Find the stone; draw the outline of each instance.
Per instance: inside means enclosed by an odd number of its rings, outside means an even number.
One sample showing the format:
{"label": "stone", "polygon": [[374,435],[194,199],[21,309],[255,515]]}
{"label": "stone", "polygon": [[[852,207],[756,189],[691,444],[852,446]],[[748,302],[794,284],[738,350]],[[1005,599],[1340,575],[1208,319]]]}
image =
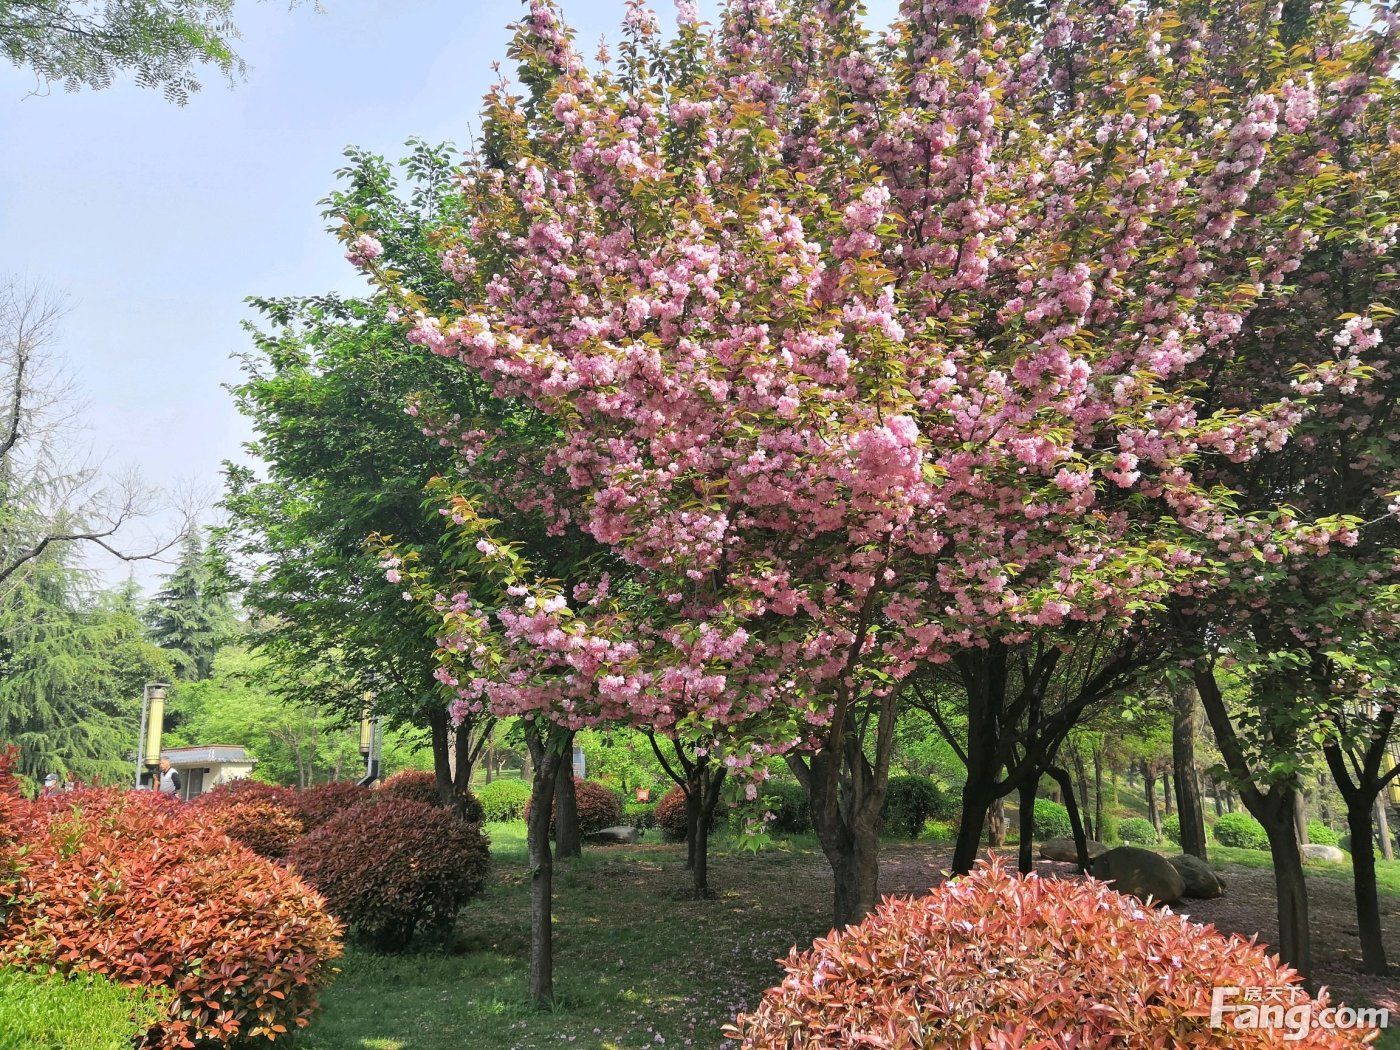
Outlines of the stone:
{"label": "stone", "polygon": [[[1040,857],[1047,860],[1072,863],[1077,863],[1078,857],[1073,838],[1053,838],[1041,844],[1039,848]],[[1109,849],[1102,843],[1091,839],[1086,842],[1088,855],[1091,862]]]}
{"label": "stone", "polygon": [[635,844],[641,839],[641,831],[635,827],[629,826],[612,826],[590,834],[586,836],[588,841],[605,844]]}
{"label": "stone", "polygon": [[1341,863],[1346,861],[1347,857],[1346,853],[1337,846],[1320,844],[1308,844],[1301,847],[1303,862]]}
{"label": "stone", "polygon": [[1096,878],[1108,883],[1119,892],[1133,895],[1145,901],[1149,896],[1158,903],[1173,904],[1181,899],[1185,886],[1183,878],[1166,858],[1150,850],[1131,846],[1122,846],[1107,851],[1092,862],[1090,872]]}
{"label": "stone", "polygon": [[1225,894],[1225,882],[1209,864],[1197,857],[1185,854],[1167,859],[1181,877],[1184,883],[1183,897],[1212,900]]}

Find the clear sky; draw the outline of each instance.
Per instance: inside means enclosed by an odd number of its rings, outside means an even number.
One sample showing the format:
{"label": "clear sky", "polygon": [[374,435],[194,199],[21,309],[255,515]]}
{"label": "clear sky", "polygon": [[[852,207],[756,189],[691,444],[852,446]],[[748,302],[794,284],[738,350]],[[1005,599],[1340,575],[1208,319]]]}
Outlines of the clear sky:
{"label": "clear sky", "polygon": [[[222,461],[237,457],[248,433],[223,386],[239,376],[232,356],[246,347],[244,296],[353,291],[359,280],[323,224],[316,202],[332,188],[343,148],[351,143],[397,158],[407,137],[468,142],[495,61],[505,61],[507,25],[524,11],[518,0],[322,0],[323,10],[243,0],[236,11],[249,77],[231,90],[216,77],[183,108],[125,81],[105,90],[35,96],[33,74],[0,64],[0,268],[66,293],[71,303],[61,345],[91,405],[89,438],[113,470],[135,465],[151,483],[172,488],[193,483],[217,495]],[[623,0],[564,0],[563,11],[589,54],[602,35],[616,41]],[[126,567],[102,565],[110,578],[124,578]],[[137,573],[147,583],[160,568]]]}

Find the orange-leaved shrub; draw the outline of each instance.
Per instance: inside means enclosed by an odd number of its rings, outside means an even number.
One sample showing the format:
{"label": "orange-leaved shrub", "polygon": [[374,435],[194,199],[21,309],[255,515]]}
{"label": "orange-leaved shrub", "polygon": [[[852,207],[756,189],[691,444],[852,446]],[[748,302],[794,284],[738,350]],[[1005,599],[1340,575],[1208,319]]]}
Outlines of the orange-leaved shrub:
{"label": "orange-leaved shrub", "polygon": [[283,858],[303,832],[303,825],[290,806],[271,797],[243,798],[237,795],[227,795],[205,803],[203,795],[197,802],[196,807],[207,814],[209,823],[262,857],[277,859]]}
{"label": "orange-leaved shrub", "polygon": [[[0,746],[0,854],[4,852],[6,846],[13,841],[17,831],[18,812],[23,804],[19,782],[12,769],[18,758],[18,749],[14,744]],[[4,868],[4,857],[0,856],[0,873]]]}
{"label": "orange-leaved shrub", "polygon": [[441,932],[449,927],[462,903],[481,892],[489,863],[489,844],[479,825],[458,819],[447,809],[407,799],[388,797],[368,806],[347,810],[301,838],[288,857],[295,870],[323,894],[331,910],[348,925],[355,936],[377,951],[395,951],[407,945],[420,928]]}
{"label": "orange-leaved shrub", "polygon": [[318,895],[291,872],[260,857],[209,826],[204,812],[154,793],[95,788],[39,800],[20,807],[16,858],[0,887],[0,963],[28,969],[97,973],[124,985],[165,989],[171,997],[168,1017],[146,1035],[141,1047],[157,1050],[278,1038],[307,1024],[341,951],[340,928]]}
{"label": "orange-leaved shrub", "polygon": [[1314,1030],[1302,1042],[1284,1043],[1280,1029],[1211,1028],[1209,1024],[1213,987],[1280,988],[1301,1003],[1309,1001],[1297,974],[1257,946],[1165,911],[1148,908],[1098,882],[1020,877],[993,861],[919,899],[887,898],[866,921],[818,939],[809,950],[789,955],[786,978],[726,1032],[748,1050],[826,1050],[833,1047],[1109,1047],[1353,1047],[1365,1044],[1358,1032]]}
{"label": "orange-leaved shrub", "polygon": [[[621,795],[604,784],[575,777],[574,780],[579,829],[583,834],[618,825],[622,820],[623,804]],[[557,813],[558,796],[557,790],[551,813],[551,825]],[[530,806],[526,804],[525,819],[529,819]]]}
{"label": "orange-leaved shrub", "polygon": [[236,801],[269,800],[293,808],[296,794],[295,789],[245,777],[226,781],[203,792],[193,801],[198,805],[223,805]]}
{"label": "orange-leaved shrub", "polygon": [[310,832],[345,811],[372,801],[374,796],[371,790],[352,781],[334,781],[291,792],[289,801],[294,812],[301,821],[306,832]]}

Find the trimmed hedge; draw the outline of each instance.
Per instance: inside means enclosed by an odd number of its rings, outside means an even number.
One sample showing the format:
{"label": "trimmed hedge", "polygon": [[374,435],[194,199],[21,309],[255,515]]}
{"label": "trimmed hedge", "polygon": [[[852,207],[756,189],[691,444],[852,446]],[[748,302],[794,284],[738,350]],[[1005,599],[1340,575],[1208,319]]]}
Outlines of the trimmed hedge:
{"label": "trimmed hedge", "polygon": [[1044,842],[1054,838],[1069,838],[1072,834],[1071,822],[1066,807],[1049,799],[1036,798],[1034,802],[1034,838]]}
{"label": "trimmed hedge", "polygon": [[[375,793],[376,798],[381,799],[389,797],[404,798],[434,806],[443,806],[435,774],[419,770],[404,770],[393,775],[379,785]],[[453,809],[466,821],[480,824],[484,818],[483,807],[475,795],[468,791],[456,797]]]}
{"label": "trimmed hedge", "polygon": [[[1147,908],[1099,882],[1016,876],[998,860],[943,884],[924,898],[887,898],[867,920],[816,940],[810,950],[789,954],[785,978],[724,1033],[746,1050],[823,1050],[841,1047],[1030,1047],[1076,1045],[1102,1047],[1262,1047],[1279,1045],[1278,1031],[1208,1027],[1213,986],[1287,988],[1290,1004],[1312,1002],[1298,976],[1259,946],[1190,922],[1170,912]],[[1363,1032],[1313,1030],[1307,1046],[1356,1048],[1366,1042]]]}
{"label": "trimmed hedge", "polygon": [[881,815],[885,831],[911,839],[917,838],[928,820],[944,810],[943,792],[930,777],[914,775],[890,777]]}
{"label": "trimmed hedge", "polygon": [[1132,817],[1122,821],[1118,828],[1118,834],[1121,842],[1128,845],[1143,846],[1157,845],[1159,839],[1156,829],[1149,820],[1139,817]]}
{"label": "trimmed hedge", "polygon": [[531,785],[523,780],[513,779],[498,779],[482,786],[476,796],[482,808],[485,820],[491,822],[506,822],[523,820],[532,792]]}
{"label": "trimmed hedge", "polygon": [[141,1046],[164,1050],[203,1041],[220,1045],[282,1035],[307,1024],[341,951],[339,926],[326,912],[323,900],[297,877],[208,826],[207,813],[155,793],[100,789],[78,791],[22,805],[16,822],[21,846],[0,895],[9,899],[0,924],[0,962],[21,962],[27,968],[53,967],[67,972],[94,973],[131,987],[163,989],[170,993],[168,1013]]}
{"label": "trimmed hedge", "polygon": [[149,1029],[159,1024],[168,1007],[155,991],[125,987],[93,975],[66,977],[55,973],[37,974],[0,966],[0,1050],[131,1050]]}
{"label": "trimmed hedge", "polygon": [[366,804],[374,799],[373,791],[353,781],[336,781],[291,792],[291,806],[303,824],[306,832],[311,832],[342,812]]}
{"label": "trimmed hedge", "polygon": [[459,820],[447,808],[390,796],[373,805],[348,809],[300,839],[289,858],[296,871],[323,894],[331,911],[349,926],[355,936],[377,951],[397,951],[408,945],[421,928],[440,934],[450,926],[462,904],[482,891],[489,863],[489,842],[477,824]]}
{"label": "trimmed hedge", "polygon": [[1219,817],[1215,823],[1213,833],[1217,843],[1224,846],[1259,850],[1268,849],[1267,835],[1262,825],[1250,815],[1240,812],[1232,812]]}

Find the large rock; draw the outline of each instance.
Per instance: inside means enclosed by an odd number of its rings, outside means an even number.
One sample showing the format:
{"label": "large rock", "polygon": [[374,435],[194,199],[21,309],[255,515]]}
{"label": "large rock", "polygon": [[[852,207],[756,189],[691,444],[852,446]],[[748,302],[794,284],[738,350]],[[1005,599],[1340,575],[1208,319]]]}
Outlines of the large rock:
{"label": "large rock", "polygon": [[1169,858],[1169,862],[1181,877],[1184,884],[1183,896],[1188,898],[1211,899],[1224,895],[1225,883],[1216,871],[1206,862],[1194,856],[1185,854]]}
{"label": "large rock", "polygon": [[[1073,863],[1077,863],[1078,857],[1073,838],[1055,838],[1042,843],[1039,848],[1040,856],[1047,860]],[[1091,862],[1099,856],[1107,852],[1108,848],[1103,843],[1090,839],[1087,843],[1087,851]]]}
{"label": "large rock", "polygon": [[1305,862],[1341,863],[1346,861],[1347,857],[1346,853],[1337,846],[1318,844],[1308,844],[1301,847],[1302,857]]}
{"label": "large rock", "polygon": [[639,841],[642,833],[639,829],[629,826],[612,826],[587,835],[588,841],[607,844],[633,844]]}
{"label": "large rock", "polygon": [[1093,876],[1112,885],[1115,890],[1146,900],[1149,896],[1158,903],[1173,904],[1182,898],[1185,887],[1183,878],[1166,858],[1150,850],[1129,846],[1123,846],[1109,850],[1092,862],[1090,871]]}

